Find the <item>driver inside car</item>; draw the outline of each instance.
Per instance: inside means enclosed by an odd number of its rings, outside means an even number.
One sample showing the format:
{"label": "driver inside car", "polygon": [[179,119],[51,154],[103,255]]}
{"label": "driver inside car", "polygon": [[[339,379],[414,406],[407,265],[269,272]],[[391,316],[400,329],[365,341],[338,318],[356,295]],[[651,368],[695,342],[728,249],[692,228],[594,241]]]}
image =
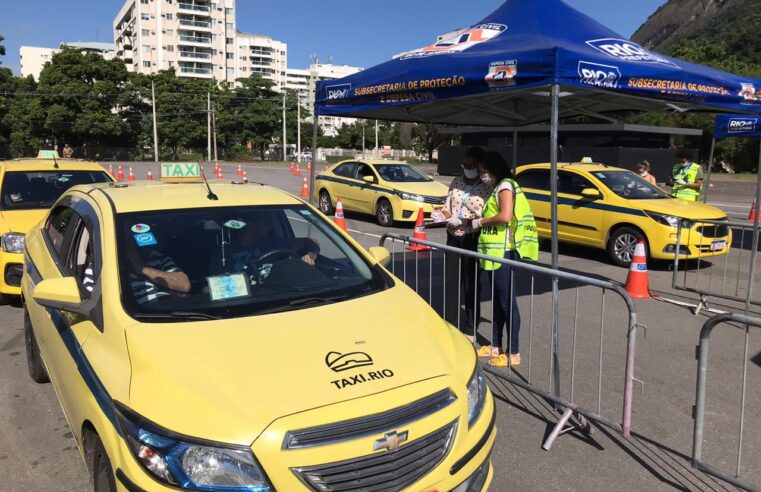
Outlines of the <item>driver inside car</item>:
{"label": "driver inside car", "polygon": [[130,285],[135,299],[138,304],[143,304],[174,293],[185,294],[191,290],[191,284],[188,275],[177,266],[172,258],[153,247],[140,247],[133,241],[126,241],[126,257],[131,268],[129,275]]}

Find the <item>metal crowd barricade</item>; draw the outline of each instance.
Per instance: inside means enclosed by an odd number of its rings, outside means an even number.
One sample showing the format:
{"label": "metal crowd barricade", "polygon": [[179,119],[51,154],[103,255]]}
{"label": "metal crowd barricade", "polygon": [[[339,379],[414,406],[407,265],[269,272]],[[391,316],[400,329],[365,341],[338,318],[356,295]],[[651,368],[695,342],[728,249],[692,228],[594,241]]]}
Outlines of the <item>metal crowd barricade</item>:
{"label": "metal crowd barricade", "polygon": [[[677,230],[675,251],[680,252],[675,256],[672,280],[672,289],[699,294],[699,301],[695,308],[695,315],[700,312],[711,298],[761,305],[761,299],[752,297],[755,279],[756,261],[758,245],[754,246],[754,223],[702,220],[698,224],[685,227],[681,222]],[[731,230],[729,250],[726,255],[712,256],[722,248],[724,239]],[[702,256],[692,260],[686,260],[688,253],[693,254],[697,252]]]}
{"label": "metal crowd barricade", "polygon": [[[522,363],[517,370],[508,366],[505,371],[484,365],[484,369],[497,378],[528,391],[552,403],[563,415],[543,445],[547,451],[559,435],[575,428],[586,432],[591,430],[587,419],[603,425],[628,438],[630,434],[633,392],[635,364],[636,336],[638,328],[636,306],[626,290],[616,283],[550,268],[536,263],[500,259],[440,244],[391,233],[382,235],[379,244],[388,248],[391,254],[389,269],[445,317],[447,303],[456,297],[458,317],[449,321],[454,325],[461,327],[464,299],[461,291],[462,259],[493,261],[513,268],[513,283],[518,275],[525,280],[512,287],[521,291],[520,301],[529,305],[528,316],[524,313],[521,330],[527,339]],[[556,279],[570,300],[568,313],[562,313],[557,309],[548,309],[547,322],[542,324],[538,310],[547,307],[547,303],[535,302],[543,295],[549,295],[550,289],[545,287]],[[570,354],[569,373],[561,373],[552,356],[555,340],[548,331],[556,320],[570,338],[565,343]],[[482,286],[474,295],[474,302],[480,306],[484,295],[494,297],[494,276],[485,283],[477,268],[474,281]],[[538,353],[544,349],[548,355],[546,362],[547,380],[532,374],[532,351]],[[620,352],[620,358],[607,368],[614,372],[624,370],[619,379],[604,378],[603,359],[610,360],[615,349]],[[591,288],[601,301],[599,314],[581,301],[588,292]],[[457,279],[446,277],[447,261],[457,261]],[[605,308],[611,304],[609,293],[615,294],[622,309]],[[621,321],[611,328],[608,315],[617,315]],[[547,343],[534,340],[542,334],[538,327],[544,327]],[[429,252],[409,250],[410,246],[431,248]],[[561,379],[566,383],[564,393],[556,390]],[[476,309],[474,316],[475,331],[481,322]],[[508,325],[506,340],[509,348],[511,332]],[[588,397],[582,405],[579,401],[581,393]],[[559,303],[559,295],[553,295],[552,303]],[[609,415],[619,411],[620,419]],[[608,399],[611,387],[615,396]],[[541,284],[546,289],[539,293]],[[451,289],[457,289],[455,297]],[[553,319],[557,312],[559,320]],[[575,427],[566,426],[575,422]]]}
{"label": "metal crowd barricade", "polygon": [[[752,484],[741,477],[744,439],[746,430],[746,417],[750,329],[761,329],[761,318],[731,313],[727,313],[711,317],[702,327],[698,349],[698,367],[696,393],[696,402],[694,412],[694,426],[692,460],[693,467],[724,480],[746,490],[761,492],[761,486]],[[707,464],[703,461],[703,446],[705,438],[704,430],[705,426],[708,363],[710,337],[713,330],[720,324],[734,323],[744,328],[744,356],[741,383],[741,388],[739,415],[739,425],[737,437],[737,455],[734,474],[730,474],[714,466]],[[754,432],[755,442],[761,439],[761,433],[758,425],[749,425],[748,429]],[[758,472],[758,454],[751,468]]]}

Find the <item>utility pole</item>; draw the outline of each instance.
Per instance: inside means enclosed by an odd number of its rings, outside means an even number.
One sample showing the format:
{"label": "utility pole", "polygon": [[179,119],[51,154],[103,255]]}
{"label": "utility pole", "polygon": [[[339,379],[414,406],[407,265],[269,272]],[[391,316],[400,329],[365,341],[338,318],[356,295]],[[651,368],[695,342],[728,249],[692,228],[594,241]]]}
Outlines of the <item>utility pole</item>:
{"label": "utility pole", "polygon": [[153,129],[154,151],[154,161],[158,163],[159,161],[159,147],[158,143],[157,122],[156,110],[155,89],[155,84],[152,80],[151,90],[152,88],[152,111]]}
{"label": "utility pole", "polygon": [[216,119],[216,115],[217,105],[215,102],[215,109],[212,113],[213,138],[213,142],[214,158],[215,162],[218,162],[217,136]]}
{"label": "utility pole", "polygon": [[299,163],[301,163],[302,156],[301,141],[301,123],[300,106],[300,102],[297,98],[297,154],[298,152],[297,158]]}
{"label": "utility pole", "polygon": [[212,159],[212,140],[211,117],[211,107],[210,92],[207,92],[207,157],[210,162]]}
{"label": "utility pole", "polygon": [[380,154],[379,153],[379,123],[377,119],[375,122],[375,154],[376,158],[379,158]]}
{"label": "utility pole", "polygon": [[282,131],[283,135],[282,142],[282,161],[287,161],[287,148],[286,125],[286,97],[285,88],[283,95],[282,112],[283,126]]}

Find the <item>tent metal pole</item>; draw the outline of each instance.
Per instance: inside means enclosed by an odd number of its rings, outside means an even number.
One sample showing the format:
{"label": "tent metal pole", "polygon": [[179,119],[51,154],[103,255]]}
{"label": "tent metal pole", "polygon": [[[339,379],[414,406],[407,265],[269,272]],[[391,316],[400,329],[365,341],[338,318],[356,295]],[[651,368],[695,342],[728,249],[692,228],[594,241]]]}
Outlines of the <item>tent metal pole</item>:
{"label": "tent metal pole", "polygon": [[[551,248],[552,268],[557,269],[559,265],[558,254],[558,183],[557,179],[558,155],[558,131],[559,109],[559,84],[553,84],[551,92],[552,101],[550,146],[551,157]],[[552,364],[553,391],[555,396],[560,396],[560,372],[559,349],[559,292],[558,277],[553,277],[552,282]]]}
{"label": "tent metal pole", "polygon": [[518,130],[517,126],[513,126],[512,155],[512,160],[513,172],[517,168],[518,162],[517,164],[518,150]]}
{"label": "tent metal pole", "polygon": [[314,188],[317,165],[317,146],[318,134],[319,116],[315,113],[313,116],[312,150],[311,165],[311,169],[309,179],[309,188],[310,192],[309,197],[309,203],[314,206]]}
{"label": "tent metal pole", "polygon": [[745,313],[749,314],[755,277],[756,258],[758,250],[759,240],[759,209],[761,206],[761,146],[759,152],[759,164],[757,170],[757,182],[756,197],[754,207],[754,218],[753,231],[752,248],[750,258],[750,264],[747,290],[745,306]]}
{"label": "tent metal pole", "polygon": [[712,170],[714,162],[714,157],[716,141],[716,137],[713,137],[712,140],[710,151],[708,169],[704,183],[703,190],[703,202],[707,203],[708,196],[708,192],[710,188],[710,182]]}

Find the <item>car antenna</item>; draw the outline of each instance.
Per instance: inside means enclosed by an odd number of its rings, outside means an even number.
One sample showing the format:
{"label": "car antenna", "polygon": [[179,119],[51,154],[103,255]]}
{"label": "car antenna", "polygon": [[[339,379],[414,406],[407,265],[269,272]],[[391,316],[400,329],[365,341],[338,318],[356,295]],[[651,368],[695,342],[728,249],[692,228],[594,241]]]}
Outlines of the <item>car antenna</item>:
{"label": "car antenna", "polygon": [[208,193],[207,197],[209,200],[216,201],[218,200],[218,197],[211,189],[207,179],[205,175],[205,172],[202,167],[201,171],[201,175],[206,186],[208,191]]}
{"label": "car antenna", "polygon": [[[54,167],[55,169],[59,169],[59,166],[57,162],[57,159],[54,153],[53,155]],[[57,154],[57,151],[56,152]]]}

